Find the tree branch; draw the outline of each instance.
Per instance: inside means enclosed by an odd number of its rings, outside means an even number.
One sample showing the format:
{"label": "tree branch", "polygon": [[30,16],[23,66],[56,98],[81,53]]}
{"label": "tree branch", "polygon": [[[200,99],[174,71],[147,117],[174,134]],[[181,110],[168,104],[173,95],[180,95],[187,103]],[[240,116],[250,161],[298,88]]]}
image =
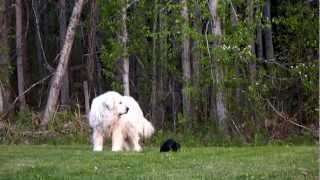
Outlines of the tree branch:
{"label": "tree branch", "polygon": [[34,0],[32,0],[32,7],[36,22],[37,35],[40,45],[42,53],[42,55],[44,59],[45,67],[48,71],[52,73],[54,70],[54,68],[49,64],[45,53],[40,32],[39,24],[39,20],[37,14],[37,12],[35,8]]}
{"label": "tree branch", "polygon": [[268,99],[266,99],[266,100],[268,104],[276,114],[284,120],[290,122],[292,124],[307,130],[311,132],[312,132],[312,130],[308,128],[293,121],[288,118],[284,117],[282,113],[278,111]]}
{"label": "tree branch", "polygon": [[20,97],[26,94],[27,93],[33,88],[39,84],[43,83],[45,81],[51,77],[54,73],[52,73],[50,74],[38,81],[33,84],[21,94],[15,98],[15,100],[10,104],[8,109],[5,113],[0,116],[0,121],[2,118],[3,120],[5,116],[13,109],[15,104],[16,104]]}

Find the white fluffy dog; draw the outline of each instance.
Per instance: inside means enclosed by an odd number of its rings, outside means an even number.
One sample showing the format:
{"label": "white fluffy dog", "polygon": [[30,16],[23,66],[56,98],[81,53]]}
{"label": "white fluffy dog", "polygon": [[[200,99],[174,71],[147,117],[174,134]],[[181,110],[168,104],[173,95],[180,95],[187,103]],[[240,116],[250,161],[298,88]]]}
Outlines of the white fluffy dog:
{"label": "white fluffy dog", "polygon": [[131,97],[127,96],[123,96],[116,92],[112,91],[103,94],[93,99],[89,116],[89,123],[93,130],[93,151],[102,151],[103,147],[103,140],[105,136],[112,136],[112,151],[132,150],[137,151],[141,151],[142,149],[139,143],[140,138],[146,138],[150,137],[154,133],[154,129],[151,123],[147,120],[146,120],[140,107],[136,101]]}

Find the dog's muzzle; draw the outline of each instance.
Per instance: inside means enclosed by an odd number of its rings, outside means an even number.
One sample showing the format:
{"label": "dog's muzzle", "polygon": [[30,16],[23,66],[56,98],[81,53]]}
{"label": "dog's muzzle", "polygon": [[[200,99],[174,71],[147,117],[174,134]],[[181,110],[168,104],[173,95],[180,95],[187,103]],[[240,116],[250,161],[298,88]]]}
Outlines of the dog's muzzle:
{"label": "dog's muzzle", "polygon": [[126,107],[126,111],[124,113],[120,113],[119,116],[123,115],[128,113],[129,109],[130,108]]}

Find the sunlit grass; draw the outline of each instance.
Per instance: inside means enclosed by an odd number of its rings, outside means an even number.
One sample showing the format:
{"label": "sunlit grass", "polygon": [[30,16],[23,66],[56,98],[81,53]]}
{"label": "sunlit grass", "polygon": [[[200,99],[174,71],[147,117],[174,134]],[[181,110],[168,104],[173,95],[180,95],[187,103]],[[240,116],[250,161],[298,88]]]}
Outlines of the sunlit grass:
{"label": "sunlit grass", "polygon": [[175,153],[160,153],[158,148],[146,148],[143,153],[126,152],[120,153],[113,153],[107,148],[103,152],[95,153],[91,151],[90,146],[71,146],[35,145],[12,145],[8,146],[2,145],[0,148],[0,178],[5,179],[110,179],[315,179],[318,174],[318,166],[315,146],[271,146],[249,147],[199,147],[189,148],[183,147],[181,152]]}

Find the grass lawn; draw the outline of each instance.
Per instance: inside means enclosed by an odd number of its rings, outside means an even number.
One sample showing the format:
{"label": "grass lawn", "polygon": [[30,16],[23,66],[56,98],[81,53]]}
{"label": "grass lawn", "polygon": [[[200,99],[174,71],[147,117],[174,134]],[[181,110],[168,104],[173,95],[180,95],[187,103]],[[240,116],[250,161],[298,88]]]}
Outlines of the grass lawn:
{"label": "grass lawn", "polygon": [[114,153],[107,149],[102,152],[96,153],[91,152],[90,146],[75,146],[67,145],[63,146],[45,145],[0,145],[0,179],[19,179],[23,180],[32,179],[138,179],[246,179],[295,179],[299,180],[308,179],[317,179],[318,171],[317,155],[315,146],[275,146],[245,147],[197,147],[191,148],[183,147],[181,152],[177,153],[159,153],[158,148],[146,148],[143,153],[126,152],[120,153]]}

